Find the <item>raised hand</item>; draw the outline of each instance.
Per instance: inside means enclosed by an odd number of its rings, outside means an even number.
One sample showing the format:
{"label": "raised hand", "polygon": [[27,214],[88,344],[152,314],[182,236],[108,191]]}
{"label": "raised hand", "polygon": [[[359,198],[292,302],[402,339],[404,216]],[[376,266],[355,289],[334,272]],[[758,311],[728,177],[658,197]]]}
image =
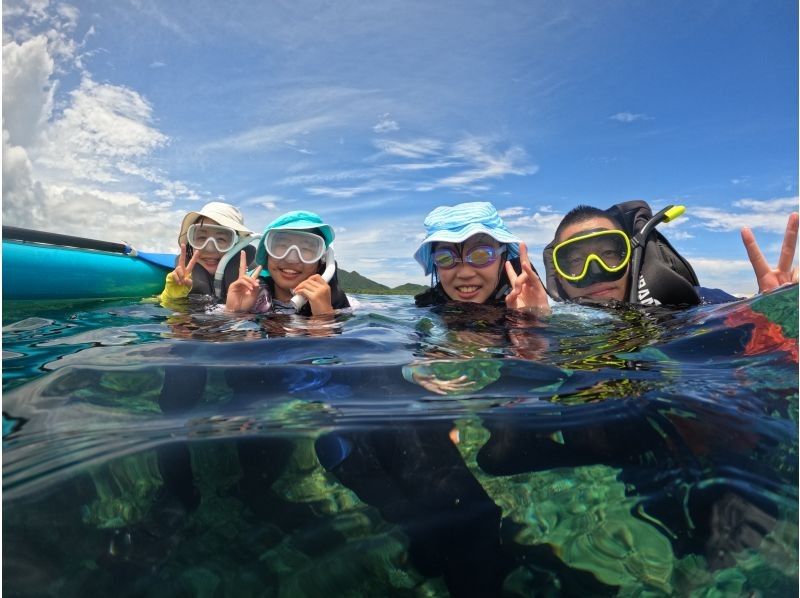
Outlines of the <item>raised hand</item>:
{"label": "raised hand", "polygon": [[780,255],[776,269],[771,268],[756,242],[753,232],[747,227],[741,228],[741,236],[757,279],[759,292],[766,292],[788,283],[798,283],[798,269],[792,267],[798,235],[798,212],[790,213]]}
{"label": "raised hand", "polygon": [[187,250],[185,242],[180,244],[181,250],[180,257],[177,266],[170,274],[174,282],[182,286],[191,287],[192,285],[192,272],[194,267],[198,260],[200,255],[200,251],[195,251],[190,261],[186,264],[186,256]]}
{"label": "raised hand", "polygon": [[226,311],[243,312],[249,311],[255,303],[258,297],[260,284],[258,280],[258,277],[262,270],[262,266],[258,266],[249,276],[247,273],[247,259],[245,250],[240,252],[239,278],[229,285],[225,305]]}
{"label": "raised hand", "polygon": [[328,283],[319,274],[315,274],[300,282],[293,290],[294,295],[302,295],[307,299],[311,307],[312,314],[317,315],[334,313],[331,300],[331,289]]}
{"label": "raised hand", "polygon": [[520,260],[522,272],[518,275],[509,261],[505,263],[506,272],[513,289],[505,298],[507,308],[524,309],[535,311],[541,314],[549,314],[550,310],[547,293],[541,281],[531,266],[528,258],[527,247],[525,243],[520,243]]}

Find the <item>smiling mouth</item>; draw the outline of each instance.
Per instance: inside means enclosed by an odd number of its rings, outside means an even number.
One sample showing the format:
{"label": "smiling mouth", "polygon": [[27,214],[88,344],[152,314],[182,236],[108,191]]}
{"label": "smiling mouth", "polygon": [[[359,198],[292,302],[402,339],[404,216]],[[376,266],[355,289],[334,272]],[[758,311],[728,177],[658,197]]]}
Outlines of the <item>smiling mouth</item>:
{"label": "smiling mouth", "polygon": [[461,286],[457,286],[456,289],[459,293],[464,294],[472,294],[478,291],[481,287],[477,285],[463,285]]}

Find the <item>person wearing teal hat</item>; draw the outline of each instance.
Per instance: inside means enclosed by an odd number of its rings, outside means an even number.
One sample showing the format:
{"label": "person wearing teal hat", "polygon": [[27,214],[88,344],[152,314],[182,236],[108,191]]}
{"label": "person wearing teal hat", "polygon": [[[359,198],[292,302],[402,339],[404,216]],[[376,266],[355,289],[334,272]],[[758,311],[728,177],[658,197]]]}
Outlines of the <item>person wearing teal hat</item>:
{"label": "person wearing teal hat", "polygon": [[468,202],[451,206],[440,206],[431,211],[425,219],[426,235],[414,255],[415,259],[432,278],[431,288],[415,297],[418,306],[455,301],[485,304],[504,304],[509,308],[533,310],[542,313],[549,313],[547,294],[542,283],[528,258],[526,245],[508,229],[494,206],[488,202]]}
{"label": "person wearing teal hat", "polygon": [[[333,252],[327,252],[335,237],[333,229],[316,214],[308,211],[291,211],[272,221],[265,229],[257,248],[255,260],[256,268],[251,274],[247,273],[246,257],[241,256],[239,279],[229,287],[226,305],[227,311],[258,313],[292,313],[296,311],[302,315],[318,315],[331,313],[336,309],[346,308],[350,306],[347,296],[338,286],[338,280],[334,271],[329,281],[322,277],[328,265],[326,261]],[[298,310],[291,300],[298,296],[308,301]]]}

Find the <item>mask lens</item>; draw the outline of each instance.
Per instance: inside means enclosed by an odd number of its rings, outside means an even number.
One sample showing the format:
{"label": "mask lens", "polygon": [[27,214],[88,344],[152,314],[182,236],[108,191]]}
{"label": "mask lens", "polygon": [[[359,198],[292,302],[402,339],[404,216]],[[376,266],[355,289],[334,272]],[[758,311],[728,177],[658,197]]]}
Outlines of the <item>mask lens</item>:
{"label": "mask lens", "polygon": [[631,250],[628,238],[623,231],[616,230],[602,230],[590,232],[565,241],[556,246],[553,252],[553,259],[559,275],[572,282],[583,279],[589,271],[591,263],[597,263],[599,267],[606,272],[611,273],[621,272],[629,262]]}
{"label": "mask lens", "polygon": [[450,269],[456,266],[459,260],[455,251],[448,248],[440,248],[433,252],[433,261],[436,267],[442,269]]}
{"label": "mask lens", "polygon": [[237,233],[231,228],[217,225],[205,224],[192,224],[187,231],[187,241],[195,249],[201,250],[211,245],[219,252],[223,253],[232,248],[236,241],[237,237]]}
{"label": "mask lens", "polygon": [[307,264],[311,264],[320,260],[324,252],[324,239],[316,234],[297,231],[269,231],[265,241],[265,247],[269,255],[276,259],[299,260]]}
{"label": "mask lens", "polygon": [[471,266],[477,268],[483,268],[492,265],[505,250],[505,247],[497,248],[493,246],[488,245],[484,246],[477,246],[469,250],[463,260],[455,248],[440,248],[434,251],[432,255],[435,267],[446,270],[454,268],[459,262],[466,262]]}
{"label": "mask lens", "polygon": [[487,267],[495,262],[504,248],[499,249],[492,246],[479,246],[470,250],[465,259],[471,265],[478,268]]}

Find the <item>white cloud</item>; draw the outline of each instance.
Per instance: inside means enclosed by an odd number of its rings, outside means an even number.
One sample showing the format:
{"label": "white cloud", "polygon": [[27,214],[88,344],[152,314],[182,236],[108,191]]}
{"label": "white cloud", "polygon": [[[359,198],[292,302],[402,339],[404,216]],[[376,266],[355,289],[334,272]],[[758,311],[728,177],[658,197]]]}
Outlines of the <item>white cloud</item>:
{"label": "white cloud", "polygon": [[529,209],[522,207],[513,207],[500,213],[507,227],[520,237],[531,247],[543,247],[553,239],[554,232],[564,215],[559,213],[536,211],[531,214]]}
{"label": "white cloud", "polygon": [[538,171],[538,166],[529,164],[526,153],[522,147],[514,146],[501,153],[493,153],[486,142],[478,138],[465,138],[454,145],[452,156],[461,159],[472,167],[454,175],[443,178],[436,182],[432,188],[441,187],[454,187],[459,188],[468,186],[475,182],[491,178],[501,178],[509,174],[518,175],[533,174]]}
{"label": "white cloud", "polygon": [[278,204],[282,202],[284,199],[276,195],[271,195],[262,195],[250,198],[237,203],[243,208],[253,206],[261,207],[270,211],[278,211]]}
{"label": "white cloud", "polygon": [[21,44],[11,41],[3,45],[3,128],[8,132],[9,138],[8,143],[12,145],[28,147],[38,143],[42,131],[52,110],[54,86],[50,78],[54,70],[54,62],[48,51],[47,42],[45,36],[37,36]]}
{"label": "white cloud", "polygon": [[627,112],[621,112],[613,115],[609,117],[609,119],[624,123],[629,123],[638,121],[643,120],[652,120],[655,118],[644,114],[633,113]]}
{"label": "white cloud", "polygon": [[152,109],[148,102],[134,91],[123,87],[97,83],[84,77],[79,88],[70,92],[70,105],[50,125],[46,132],[47,142],[36,152],[39,165],[60,176],[70,176],[81,180],[105,183],[118,181],[121,173],[120,164],[127,165],[130,174],[130,160],[145,158],[154,150],[166,144],[168,138],[150,125]]}
{"label": "white cloud", "polygon": [[348,198],[363,194],[392,188],[392,184],[387,181],[371,181],[362,185],[347,187],[331,187],[321,186],[309,187],[305,190],[310,194],[316,196],[329,196],[335,198]]}
{"label": "white cloud", "polygon": [[450,161],[436,161],[438,162],[420,163],[391,164],[386,166],[387,169],[397,171],[411,171],[428,170],[452,167],[458,165],[458,163]]}
{"label": "white cloud", "polygon": [[399,126],[397,122],[389,118],[390,117],[389,113],[385,113],[380,116],[379,121],[376,125],[373,126],[373,131],[376,133],[381,134],[395,131],[399,130]]}
{"label": "white cloud", "polygon": [[691,217],[700,220],[700,225],[712,231],[736,231],[745,226],[755,230],[782,234],[785,230],[788,213],[798,209],[798,197],[791,197],[766,200],[744,199],[733,202],[734,210],[726,210],[714,207],[695,207],[691,209]]}
{"label": "white cloud", "polygon": [[295,136],[310,133],[308,132],[330,126],[335,123],[333,118],[328,116],[317,116],[294,121],[265,126],[256,127],[247,131],[202,145],[201,150],[212,151],[223,149],[241,151],[249,151],[258,148],[262,149],[277,148],[284,146],[287,142],[293,142]]}
{"label": "white cloud", "polygon": [[[183,214],[172,206],[173,199],[197,200],[201,195],[184,182],[172,180],[148,164],[154,153],[168,142],[168,137],[153,126],[153,108],[139,93],[123,86],[95,82],[89,72],[83,70],[76,49],[80,46],[68,36],[76,28],[79,12],[72,5],[32,1],[19,10],[4,5],[4,14],[13,13],[15,19],[28,19],[4,34],[3,46],[3,217],[6,224],[60,232],[107,240],[127,240],[142,249],[174,251],[178,226]],[[65,72],[74,73],[76,67],[81,76],[80,85],[59,99],[57,112],[55,98]],[[91,26],[84,39],[93,34]]]}
{"label": "white cloud", "polygon": [[405,142],[382,140],[376,140],[374,145],[386,154],[399,157],[413,159],[422,159],[431,156],[437,155],[443,146],[443,142],[433,139],[419,139]]}
{"label": "white cloud", "polygon": [[734,207],[748,209],[758,212],[776,212],[781,213],[798,210],[798,203],[799,197],[794,197],[778,198],[770,200],[742,199],[734,202]]}
{"label": "white cloud", "polygon": [[277,183],[280,185],[291,186],[314,185],[325,183],[353,180],[369,179],[374,176],[375,170],[348,170],[344,171],[327,173],[317,173],[305,175],[296,175],[282,179]]}
{"label": "white cloud", "polygon": [[746,259],[724,259],[697,257],[686,257],[695,271],[702,286],[709,288],[719,288],[738,296],[748,296],[754,294],[757,290],[757,284],[750,261]]}
{"label": "white cloud", "polygon": [[151,69],[152,68],[162,68],[166,66],[166,63],[162,61],[154,61],[149,65]]}

